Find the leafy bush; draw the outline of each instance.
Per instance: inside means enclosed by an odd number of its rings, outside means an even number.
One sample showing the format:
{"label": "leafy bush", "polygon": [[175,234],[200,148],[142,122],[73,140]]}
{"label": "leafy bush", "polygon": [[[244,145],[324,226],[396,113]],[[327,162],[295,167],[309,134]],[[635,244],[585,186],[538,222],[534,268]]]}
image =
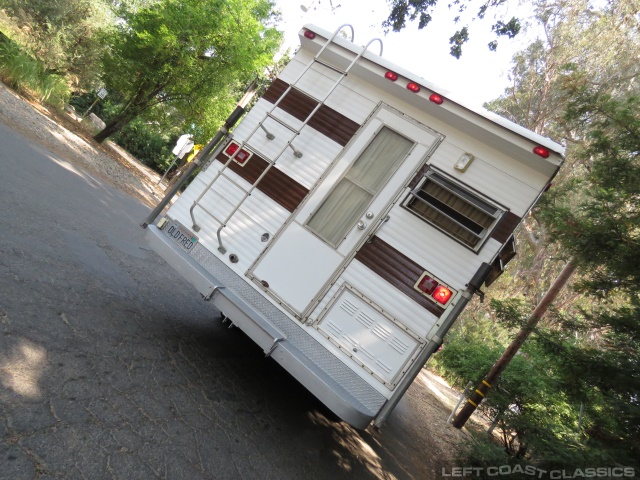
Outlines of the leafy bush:
{"label": "leafy bush", "polygon": [[63,77],[46,71],[43,64],[30,56],[15,42],[3,36],[0,40],[0,77],[12,88],[30,93],[37,96],[40,102],[44,102],[62,108],[70,96],[70,91]]}
{"label": "leafy bush", "polygon": [[[603,442],[595,439],[593,433],[586,431],[585,425],[590,424],[591,410],[606,408],[598,400],[595,392],[581,392],[571,387],[562,373],[563,358],[549,348],[549,331],[536,332],[509,364],[480,407],[490,418],[500,418],[493,436],[484,438],[481,434],[475,435],[473,441],[461,446],[459,464],[481,468],[473,478],[495,478],[495,472],[487,473],[487,467],[511,466],[511,474],[501,474],[500,478],[510,479],[535,478],[522,473],[526,467],[547,470],[568,470],[603,467],[622,464],[631,466],[638,463],[621,451],[610,438]],[[471,379],[477,385],[500,356],[509,342],[511,332],[517,331],[530,309],[517,300],[498,301],[492,300],[491,305],[495,321],[485,317],[474,318],[472,322],[467,318],[448,335],[443,348],[433,359],[433,367],[448,380],[463,385]],[[581,429],[579,424],[581,401],[585,403]]]}
{"label": "leafy bush", "polygon": [[169,137],[153,125],[147,123],[141,118],[137,118],[122,129],[113,139],[117,143],[145,164],[157,171],[163,173],[173,159],[174,158],[171,151],[173,143]]}

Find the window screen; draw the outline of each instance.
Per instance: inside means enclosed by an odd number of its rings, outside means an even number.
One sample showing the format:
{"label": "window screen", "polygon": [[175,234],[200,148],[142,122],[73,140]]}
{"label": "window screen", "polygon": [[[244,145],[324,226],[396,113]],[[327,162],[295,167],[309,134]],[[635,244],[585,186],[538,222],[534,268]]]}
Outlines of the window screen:
{"label": "window screen", "polygon": [[404,206],[423,219],[469,247],[476,249],[487,235],[503,212],[464,188],[451,181],[445,177],[430,170],[419,186],[412,191],[405,202]]}
{"label": "window screen", "polygon": [[381,190],[393,174],[413,145],[413,142],[384,126],[349,169],[346,174],[323,201],[320,206],[307,223],[307,227],[333,246],[337,246],[346,236],[366,210],[373,199]]}

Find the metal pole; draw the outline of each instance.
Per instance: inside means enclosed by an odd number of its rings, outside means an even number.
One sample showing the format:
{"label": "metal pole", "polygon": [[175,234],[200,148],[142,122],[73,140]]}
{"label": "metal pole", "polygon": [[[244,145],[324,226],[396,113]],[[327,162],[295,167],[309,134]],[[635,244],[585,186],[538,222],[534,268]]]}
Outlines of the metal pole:
{"label": "metal pole", "polygon": [[497,425],[503,412],[499,412],[495,417],[492,422],[487,432],[488,435],[492,435],[493,431]]}
{"label": "metal pole", "polygon": [[165,195],[163,199],[159,203],[152,211],[149,215],[140,225],[143,228],[147,228],[163,210],[166,206],[188,179],[197,167],[201,165],[203,159],[207,159],[209,154],[220,141],[228,134],[228,130],[225,125],[216,134],[206,147],[200,156],[192,161],[182,178],[173,185]]}
{"label": "metal pole", "polygon": [[254,80],[250,85],[242,98],[234,110],[229,116],[222,127],[205,147],[197,158],[193,160],[184,174],[168,191],[165,196],[140,225],[143,228],[147,228],[163,210],[180,188],[184,185],[196,168],[208,160],[208,158],[216,146],[228,135],[229,131],[245,112],[245,108],[255,93],[258,80]]}
{"label": "metal pole", "polygon": [[99,97],[95,99],[95,100],[86,111],[82,116],[83,118],[87,116],[92,109],[97,103],[100,99],[100,97]]}
{"label": "metal pole", "polygon": [[180,157],[176,156],[169,167],[165,172],[161,179],[157,182],[158,186],[163,181],[171,169],[175,164]]}
{"label": "metal pole", "polygon": [[577,430],[578,434],[581,431],[583,419],[584,409],[584,403],[582,400],[580,408],[578,425]]}
{"label": "metal pole", "polygon": [[435,334],[427,345],[420,353],[405,375],[396,387],[392,395],[383,406],[373,422],[375,428],[380,428],[418,375],[431,355],[439,348],[442,343],[444,337],[455,321],[462,312],[471,299],[474,293],[478,291],[490,272],[492,267],[488,263],[483,263],[480,267],[461,295],[461,297],[455,305],[447,317],[442,322]]}

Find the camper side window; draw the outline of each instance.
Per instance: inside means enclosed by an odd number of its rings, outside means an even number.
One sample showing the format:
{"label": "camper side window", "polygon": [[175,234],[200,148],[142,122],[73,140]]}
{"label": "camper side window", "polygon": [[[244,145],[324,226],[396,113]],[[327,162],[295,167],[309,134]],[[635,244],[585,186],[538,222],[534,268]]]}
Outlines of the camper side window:
{"label": "camper side window", "polygon": [[430,169],[416,188],[411,191],[403,206],[424,220],[460,242],[474,250],[478,250],[482,243],[504,212],[465,188]]}

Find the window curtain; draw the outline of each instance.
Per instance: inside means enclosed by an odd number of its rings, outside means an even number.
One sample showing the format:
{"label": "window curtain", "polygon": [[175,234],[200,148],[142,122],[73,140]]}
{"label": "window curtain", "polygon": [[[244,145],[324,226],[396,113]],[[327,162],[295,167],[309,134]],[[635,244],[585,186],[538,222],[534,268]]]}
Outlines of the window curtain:
{"label": "window curtain", "polygon": [[313,214],[307,224],[310,229],[330,244],[335,247],[342,241],[364,213],[368,206],[394,173],[413,145],[411,141],[384,126],[377,134],[372,141],[349,169],[342,179],[324,200],[317,211]]}

